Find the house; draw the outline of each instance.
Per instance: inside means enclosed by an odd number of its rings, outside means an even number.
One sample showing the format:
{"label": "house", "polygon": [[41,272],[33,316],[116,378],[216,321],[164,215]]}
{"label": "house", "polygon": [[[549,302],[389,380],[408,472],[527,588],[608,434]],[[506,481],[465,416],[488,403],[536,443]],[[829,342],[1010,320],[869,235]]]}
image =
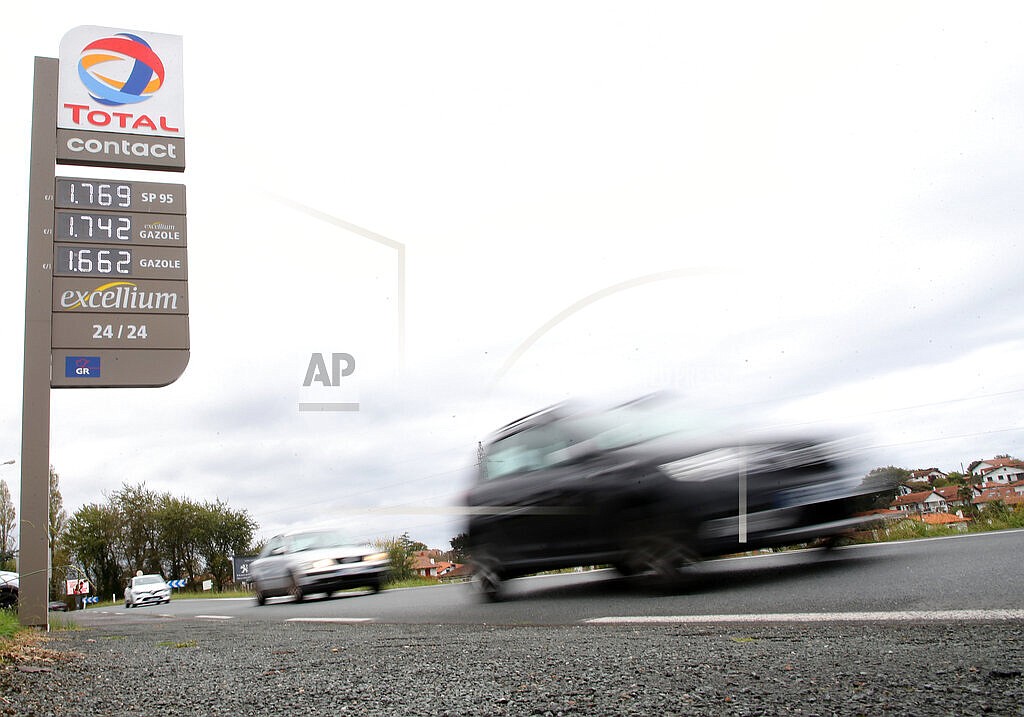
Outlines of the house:
{"label": "house", "polygon": [[419,576],[429,578],[438,578],[446,576],[457,568],[458,564],[442,560],[440,551],[434,550],[422,550],[413,553],[413,561],[412,568]]}
{"label": "house", "polygon": [[936,480],[948,478],[948,475],[936,468],[913,470],[907,480],[909,482],[926,482],[933,485]]}
{"label": "house", "polygon": [[983,476],[983,480],[982,485],[1005,485],[1024,480],[1024,467],[1007,465],[997,467],[987,472]]}
{"label": "house", "polygon": [[456,567],[452,570],[444,575],[441,579],[446,582],[451,581],[464,581],[470,579],[474,573],[473,566],[470,564],[462,564],[456,563]]}
{"label": "house", "polygon": [[984,487],[990,484],[1005,485],[1024,479],[1024,462],[1011,458],[996,458],[972,463],[970,469],[972,475],[981,477],[981,483]]}
{"label": "house", "polygon": [[948,508],[947,500],[934,490],[915,492],[899,496],[890,504],[890,508],[908,513],[923,513],[946,512]]}
{"label": "house", "polygon": [[1024,504],[1024,481],[1020,481],[1009,485],[995,485],[983,488],[977,496],[972,501],[980,510],[984,510],[990,504],[997,501],[1001,501],[1004,505],[1011,506]]}
{"label": "house", "polygon": [[960,491],[963,486],[957,485],[949,485],[938,488],[934,488],[934,492],[944,499],[950,508],[959,506],[963,506],[972,502],[974,498],[982,492],[977,486],[970,486],[971,495],[969,500],[965,500],[961,496]]}

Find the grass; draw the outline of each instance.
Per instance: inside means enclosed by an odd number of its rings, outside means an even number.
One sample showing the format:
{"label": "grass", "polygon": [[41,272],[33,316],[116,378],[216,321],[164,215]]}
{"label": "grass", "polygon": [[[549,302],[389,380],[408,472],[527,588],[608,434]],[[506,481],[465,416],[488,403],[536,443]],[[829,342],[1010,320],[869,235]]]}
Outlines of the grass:
{"label": "grass", "polygon": [[48,619],[49,631],[76,631],[82,629],[78,624],[69,618],[50,613]]}
{"label": "grass", "polygon": [[17,633],[22,629],[19,620],[17,612],[13,610],[4,609],[0,609],[0,640],[5,641],[9,641]]}
{"label": "grass", "polygon": [[438,580],[418,576],[398,581],[385,583],[382,587],[383,590],[392,589],[407,588],[416,587],[433,586],[438,584]]}

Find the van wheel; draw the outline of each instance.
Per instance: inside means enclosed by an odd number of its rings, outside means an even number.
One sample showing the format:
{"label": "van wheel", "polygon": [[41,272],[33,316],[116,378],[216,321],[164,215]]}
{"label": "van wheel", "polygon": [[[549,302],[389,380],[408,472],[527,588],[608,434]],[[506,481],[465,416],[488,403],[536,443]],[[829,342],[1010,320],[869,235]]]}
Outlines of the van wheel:
{"label": "van wheel", "polygon": [[488,602],[497,602],[501,600],[501,588],[502,578],[498,571],[491,563],[483,562],[476,565],[476,577],[475,582],[481,598]]}
{"label": "van wheel", "polygon": [[629,564],[637,572],[652,572],[659,582],[671,585],[679,582],[682,578],[682,569],[699,561],[699,557],[688,540],[658,535],[648,537],[638,542]]}

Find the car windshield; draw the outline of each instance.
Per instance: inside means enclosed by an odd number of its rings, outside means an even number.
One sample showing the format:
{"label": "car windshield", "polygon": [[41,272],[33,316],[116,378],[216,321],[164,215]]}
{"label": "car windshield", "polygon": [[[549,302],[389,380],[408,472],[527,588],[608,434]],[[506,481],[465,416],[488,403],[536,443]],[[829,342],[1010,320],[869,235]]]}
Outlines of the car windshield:
{"label": "car windshield", "polygon": [[135,586],[142,585],[162,583],[163,579],[157,575],[147,575],[134,578],[133,583]]}
{"label": "car windshield", "polygon": [[341,533],[333,531],[316,531],[312,532],[295,534],[290,539],[292,552],[300,552],[333,547],[337,546],[351,544]]}

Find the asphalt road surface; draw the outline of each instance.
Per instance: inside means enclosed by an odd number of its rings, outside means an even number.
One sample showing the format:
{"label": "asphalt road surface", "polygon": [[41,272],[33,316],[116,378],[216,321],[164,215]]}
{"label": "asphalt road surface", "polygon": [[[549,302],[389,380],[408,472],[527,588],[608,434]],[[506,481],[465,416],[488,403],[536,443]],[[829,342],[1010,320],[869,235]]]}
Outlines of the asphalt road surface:
{"label": "asphalt road surface", "polygon": [[438,586],[292,603],[283,599],[259,608],[253,600],[179,600],[165,606],[132,609],[92,609],[67,615],[84,629],[51,632],[42,651],[0,668],[0,715],[691,715],[1024,715],[1023,531],[843,549],[829,554],[807,551],[701,564],[685,587],[667,592],[642,580],[624,580],[607,571],[514,580],[505,603],[481,604],[469,585]]}
{"label": "asphalt road surface", "polygon": [[809,550],[712,561],[693,567],[684,583],[669,590],[645,578],[623,578],[607,570],[518,579],[507,583],[506,600],[492,605],[481,601],[470,583],[369,593],[342,593],[332,598],[313,596],[298,604],[287,598],[272,599],[261,608],[251,599],[215,599],[175,600],[167,605],[133,608],[92,608],[69,615],[83,625],[188,617],[216,621],[275,622],[304,619],[326,619],[408,624],[565,625],[591,620],[625,617],[752,615],[1024,609],[1024,530],[937,539],[855,546],[831,551]]}

